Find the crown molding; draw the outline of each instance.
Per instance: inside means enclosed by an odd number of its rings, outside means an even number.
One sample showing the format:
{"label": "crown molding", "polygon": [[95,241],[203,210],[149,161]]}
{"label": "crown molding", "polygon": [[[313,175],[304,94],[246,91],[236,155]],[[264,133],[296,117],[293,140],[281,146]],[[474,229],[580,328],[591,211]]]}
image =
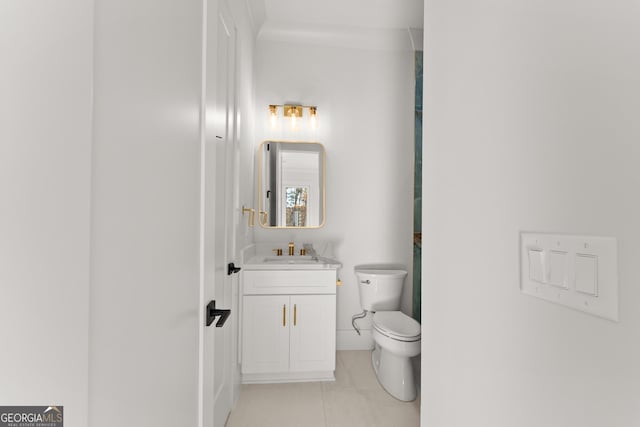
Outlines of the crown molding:
{"label": "crown molding", "polygon": [[404,51],[414,51],[409,29],[384,29],[321,25],[296,25],[265,22],[258,34],[257,41],[269,41],[299,44],[371,50]]}

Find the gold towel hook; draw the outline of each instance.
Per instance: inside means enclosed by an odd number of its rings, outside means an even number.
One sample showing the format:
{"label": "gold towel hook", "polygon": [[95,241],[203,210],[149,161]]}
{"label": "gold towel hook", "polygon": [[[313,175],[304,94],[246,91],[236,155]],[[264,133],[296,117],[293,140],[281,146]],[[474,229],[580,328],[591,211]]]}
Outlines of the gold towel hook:
{"label": "gold towel hook", "polygon": [[249,212],[248,225],[250,227],[254,227],[255,225],[255,209],[251,208],[247,208],[243,205],[242,209],[242,213],[244,217],[245,213]]}

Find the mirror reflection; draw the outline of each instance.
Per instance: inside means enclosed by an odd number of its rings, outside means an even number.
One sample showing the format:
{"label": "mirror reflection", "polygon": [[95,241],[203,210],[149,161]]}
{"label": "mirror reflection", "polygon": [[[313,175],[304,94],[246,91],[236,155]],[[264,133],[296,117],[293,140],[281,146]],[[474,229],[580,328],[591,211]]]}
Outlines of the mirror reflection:
{"label": "mirror reflection", "polygon": [[325,154],[323,144],[308,142],[264,141],[258,151],[258,160],[259,176],[258,190],[259,222],[263,227],[302,228],[315,228],[324,225],[325,200],[324,169]]}

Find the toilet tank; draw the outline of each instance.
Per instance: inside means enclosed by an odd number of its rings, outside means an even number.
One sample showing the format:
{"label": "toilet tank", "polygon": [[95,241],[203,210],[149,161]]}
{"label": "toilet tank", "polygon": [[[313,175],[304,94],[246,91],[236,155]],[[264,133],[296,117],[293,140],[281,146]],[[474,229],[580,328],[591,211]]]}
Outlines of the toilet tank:
{"label": "toilet tank", "polygon": [[407,275],[407,271],[396,269],[387,269],[357,268],[356,266],[355,271],[358,283],[360,298],[360,303],[363,310],[372,311],[384,311],[399,310],[404,280]]}

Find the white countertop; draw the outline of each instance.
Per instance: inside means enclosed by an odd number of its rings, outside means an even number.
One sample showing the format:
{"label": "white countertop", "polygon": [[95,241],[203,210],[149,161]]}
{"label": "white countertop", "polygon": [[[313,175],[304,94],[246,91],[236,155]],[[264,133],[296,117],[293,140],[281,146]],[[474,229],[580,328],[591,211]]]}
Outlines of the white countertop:
{"label": "white countertop", "polygon": [[320,256],[316,257],[294,255],[296,256],[281,255],[283,256],[274,256],[254,255],[243,264],[244,270],[313,270],[336,269],[343,267],[341,263],[333,259]]}

